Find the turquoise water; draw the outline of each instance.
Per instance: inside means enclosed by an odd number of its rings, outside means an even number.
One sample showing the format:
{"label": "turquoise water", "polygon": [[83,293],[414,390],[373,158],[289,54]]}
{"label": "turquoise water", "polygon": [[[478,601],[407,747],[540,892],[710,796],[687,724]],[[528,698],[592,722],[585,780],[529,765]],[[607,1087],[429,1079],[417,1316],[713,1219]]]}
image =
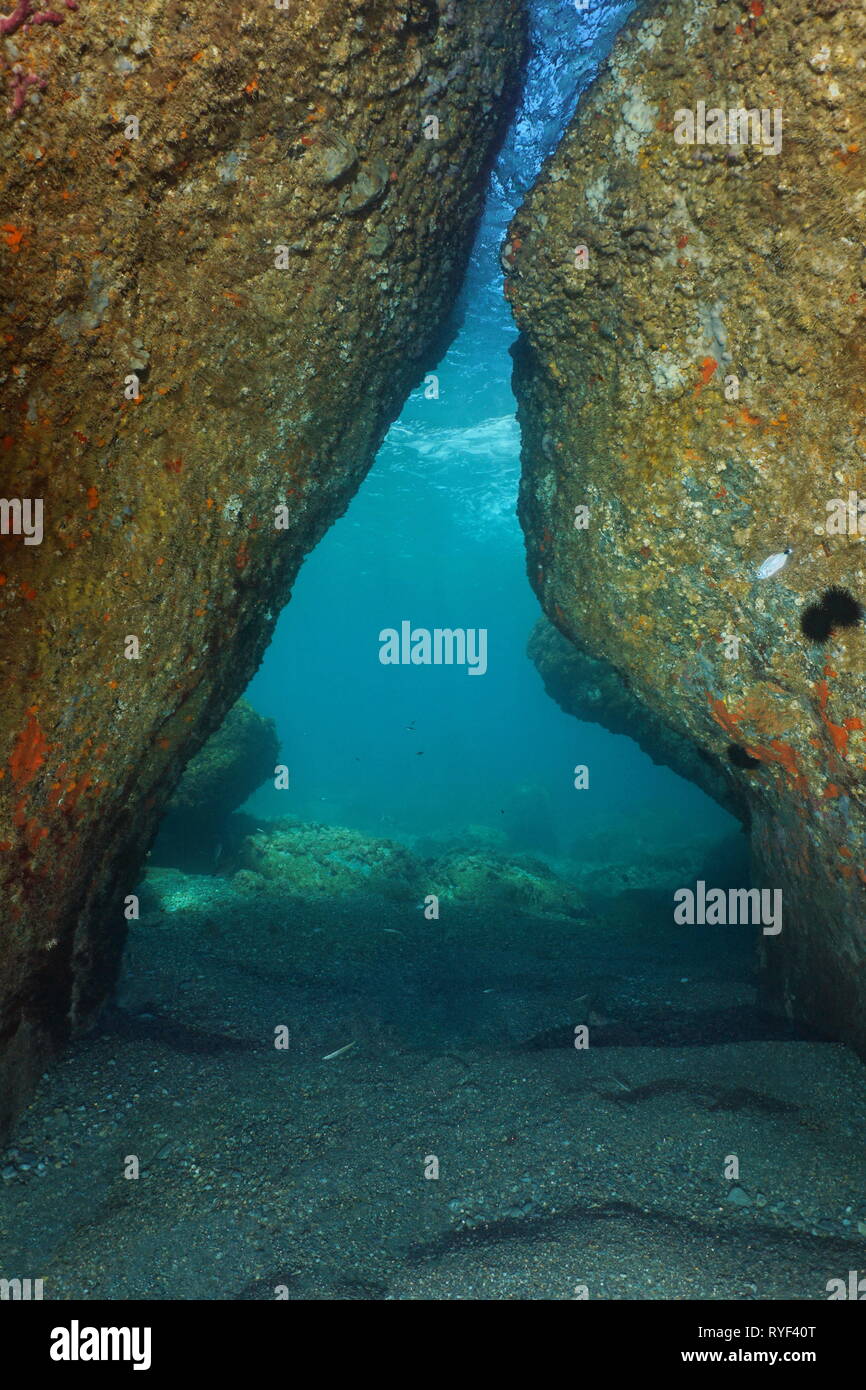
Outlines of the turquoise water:
{"label": "turquoise water", "polygon": [[[347,511],[308,559],[248,697],[258,711],[275,718],[292,778],[289,793],[264,790],[251,803],[260,816],[295,815],[400,838],[480,827],[506,832],[513,846],[557,855],[579,853],[581,837],[603,828],[618,836],[650,817],[663,819],[673,835],[686,825],[709,834],[732,827],[728,817],[695,788],[649,760],[631,741],[567,716],[549,699],[524,649],[540,609],[525,576],[523,541],[515,513],[519,468],[519,436],[510,381],[514,326],[503,294],[499,251],[510,216],[556,141],[632,5],[601,5],[581,15],[572,3],[547,3],[533,9],[532,48],[524,101],[494,172],[460,306],[462,326],[438,367],[438,400],[422,382],[392,427],[369,476]],[[487,628],[487,674],[471,678],[464,667],[381,666],[378,635],[408,619],[416,627]],[[590,789],[576,792],[571,771],[578,762],[590,766]]]}

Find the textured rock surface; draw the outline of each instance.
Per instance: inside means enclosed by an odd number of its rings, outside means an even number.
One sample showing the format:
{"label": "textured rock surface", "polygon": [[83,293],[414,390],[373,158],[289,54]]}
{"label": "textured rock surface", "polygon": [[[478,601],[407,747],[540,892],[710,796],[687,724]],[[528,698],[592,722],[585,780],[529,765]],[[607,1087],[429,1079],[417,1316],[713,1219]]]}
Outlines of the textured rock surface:
{"label": "textured rock surface", "polygon": [[268,823],[244,839],[225,867],[235,888],[243,892],[276,892],[301,899],[334,901],[339,898],[382,898],[409,904],[413,912],[421,912],[428,894],[435,894],[443,904],[458,902],[470,905],[476,912],[526,912],[541,915],[582,916],[580,896],[573,884],[557,876],[543,863],[527,856],[510,856],[490,850],[457,850],[426,860],[392,840],[372,838],[350,828],[283,821]]}
{"label": "textured rock surface", "polygon": [[287,820],[272,823],[244,839],[232,864],[237,869],[233,880],[242,891],[264,889],[271,883],[283,894],[314,900],[373,895],[403,900],[417,898],[422,887],[421,864],[408,850],[393,841],[369,837],[349,828],[295,822]]}
{"label": "textured rock surface", "polygon": [[[77,10],[60,7],[55,23],[20,26],[2,42],[8,113],[2,117],[3,290],[6,303],[2,496],[44,499],[44,540],[30,546],[18,534],[0,537],[2,729],[0,733],[0,902],[0,1125],[70,1027],[88,1022],[105,994],[124,938],[122,908],[159,814],[187,759],[217,726],[252,674],[303,556],[345,506],[444,326],[463,270],[492,149],[509,108],[522,43],[518,1],[314,0],[285,9],[220,0],[140,0],[126,11],[82,0]],[[439,139],[425,139],[423,123],[436,115]]]}
{"label": "textured rock surface", "polygon": [[630,737],[657,763],[667,766],[683,778],[694,782],[733,815],[742,820],[748,819],[748,807],[739,780],[727,760],[722,762],[664,720],[636,697],[623,674],[608,662],[594,657],[575,641],[569,643],[548,620],[541,619],[532,630],[527,653],[538,669],[548,693],[564,711],[581,720],[600,724],[610,732]]}
{"label": "textured rock surface", "polygon": [[[828,504],[854,490],[866,496],[866,373],[864,229],[866,222],[866,11],[834,0],[763,0],[762,4],[672,0],[639,8],[510,232],[508,293],[524,336],[516,353],[516,381],[526,456],[521,501],[530,576],[552,621],[594,657],[615,666],[641,701],[719,764],[735,743],[758,763],[736,774],[749,804],[757,883],[784,891],[784,926],[778,938],[763,937],[772,995],[778,1005],[866,1049],[866,889],[864,681],[866,638],[862,625],[838,631],[823,648],[801,635],[801,611],[835,583],[866,600],[866,562],[861,535],[828,533]],[[676,142],[677,111],[710,107],[783,110],[783,149]],[[789,563],[769,579],[755,579],[764,559],[791,546]],[[583,504],[590,508],[588,529],[574,526]],[[576,266],[580,246],[588,247],[588,265]]]}
{"label": "textured rock surface", "polygon": [[523,912],[543,917],[549,915],[578,918],[586,917],[587,913],[574,886],[560,878],[544,863],[529,856],[505,857],[471,851],[457,851],[434,862],[432,877],[435,889],[446,902],[462,901],[469,904],[476,910],[497,914],[505,912]]}

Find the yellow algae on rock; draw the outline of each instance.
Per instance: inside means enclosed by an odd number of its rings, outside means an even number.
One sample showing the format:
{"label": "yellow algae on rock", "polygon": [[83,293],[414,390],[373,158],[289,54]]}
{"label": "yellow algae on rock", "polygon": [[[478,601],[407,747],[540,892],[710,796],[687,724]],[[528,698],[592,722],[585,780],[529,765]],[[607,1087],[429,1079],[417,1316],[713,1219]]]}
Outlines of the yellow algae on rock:
{"label": "yellow algae on rock", "polygon": [[[646,717],[680,741],[670,759],[687,769],[686,744],[709,766],[697,779],[726,803],[737,800],[751,825],[756,882],[784,889],[784,930],[765,945],[769,996],[782,1009],[866,1049],[866,773],[851,750],[866,718],[866,635],[861,624],[833,634],[822,648],[801,632],[801,614],[833,584],[866,601],[866,564],[857,527],[823,538],[829,506],[850,491],[866,496],[864,444],[866,301],[863,237],[866,182],[866,15],[862,6],[792,0],[756,8],[742,0],[719,9],[705,0],[666,0],[637,10],[620,34],[607,68],[583,99],[571,127],[511,226],[507,292],[522,336],[515,350],[515,382],[524,444],[520,514],[527,540],[528,572],[548,615],[587,659],[606,665]],[[597,500],[589,527],[579,531],[560,524],[590,494]],[[652,626],[645,625],[647,564],[666,577],[654,603]],[[550,436],[565,445],[555,479],[543,443]],[[576,271],[568,253],[581,242],[588,262]],[[755,578],[769,556],[785,559]]]}
{"label": "yellow algae on rock", "polygon": [[[463,4],[307,0],[287,7],[226,0],[139,0],[127,7],[89,2],[0,40],[3,82],[14,78],[15,44],[24,44],[38,82],[6,92],[14,111],[0,117],[3,284],[7,315],[2,342],[4,496],[45,501],[45,536],[38,546],[3,535],[0,770],[0,1130],[70,1029],[89,1024],[107,993],[123,946],[123,899],[133,888],[160,813],[189,758],[221,721],[256,669],[303,557],[344,510],[405,398],[439,350],[480,213],[489,162],[512,108],[524,41],[519,0],[478,0]],[[46,964],[37,940],[46,931],[58,942]],[[435,113],[442,140],[425,139],[424,122]],[[28,778],[16,787],[11,771],[25,760]]]}

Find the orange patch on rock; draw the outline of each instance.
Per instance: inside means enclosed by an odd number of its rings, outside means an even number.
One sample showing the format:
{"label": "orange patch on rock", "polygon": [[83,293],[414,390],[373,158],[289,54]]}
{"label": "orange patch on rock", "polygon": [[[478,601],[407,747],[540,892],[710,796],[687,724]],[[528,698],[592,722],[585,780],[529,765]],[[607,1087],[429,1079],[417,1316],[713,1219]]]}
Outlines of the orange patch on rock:
{"label": "orange patch on rock", "polygon": [[705,357],[701,363],[701,374],[698,382],[693,392],[696,396],[700,394],[703,389],[708,383],[718,368],[718,363],[713,357]]}
{"label": "orange patch on rock", "polygon": [[72,781],[66,789],[63,799],[63,810],[68,811],[74,810],[80,797],[90,789],[97,793],[100,789],[100,783],[95,783],[91,773],[86,772],[76,781]]}
{"label": "orange patch on rock", "polygon": [[10,766],[14,785],[18,788],[23,788],[31,781],[45,761],[49,748],[36,717],[36,706],[28,710],[27,721],[24,728],[19,735],[10,758]]}
{"label": "orange patch on rock", "polygon": [[[846,754],[849,737],[849,729],[863,726],[858,718],[846,720],[842,726],[831,721],[827,713],[827,706],[829,699],[830,691],[827,678],[816,683],[814,690],[818,698],[820,716],[828,732],[835,749],[842,756]],[[837,674],[828,667],[824,667],[826,675],[831,676]]]}
{"label": "orange patch on rock", "polygon": [[4,223],[2,227],[3,238],[7,246],[12,253],[18,253],[25,234],[24,229],[16,226],[10,223]]}
{"label": "orange patch on rock", "polygon": [[825,722],[828,732],[836,750],[840,755],[844,756],[847,751],[848,739],[848,730],[842,726],[837,725],[828,719]]}
{"label": "orange patch on rock", "polygon": [[779,739],[772,739],[768,747],[758,745],[754,746],[748,745],[746,751],[752,756],[762,762],[778,765],[792,778],[797,789],[804,790],[807,785],[806,779],[801,772],[798,765],[796,752],[793,747]]}
{"label": "orange patch on rock", "polygon": [[728,733],[733,735],[737,734],[737,718],[729,713],[723,701],[715,698],[708,691],[708,697],[713,719]]}

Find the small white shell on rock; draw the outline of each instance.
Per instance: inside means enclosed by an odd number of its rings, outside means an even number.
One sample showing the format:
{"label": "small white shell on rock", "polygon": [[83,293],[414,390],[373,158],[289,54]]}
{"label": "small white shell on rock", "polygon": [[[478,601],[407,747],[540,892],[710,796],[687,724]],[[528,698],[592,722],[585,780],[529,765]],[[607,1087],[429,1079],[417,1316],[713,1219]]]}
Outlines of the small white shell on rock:
{"label": "small white shell on rock", "polygon": [[765,579],[771,577],[780,571],[786,564],[792,552],[792,548],[788,547],[784,551],[771,554],[760,566],[756,572],[756,579]]}

